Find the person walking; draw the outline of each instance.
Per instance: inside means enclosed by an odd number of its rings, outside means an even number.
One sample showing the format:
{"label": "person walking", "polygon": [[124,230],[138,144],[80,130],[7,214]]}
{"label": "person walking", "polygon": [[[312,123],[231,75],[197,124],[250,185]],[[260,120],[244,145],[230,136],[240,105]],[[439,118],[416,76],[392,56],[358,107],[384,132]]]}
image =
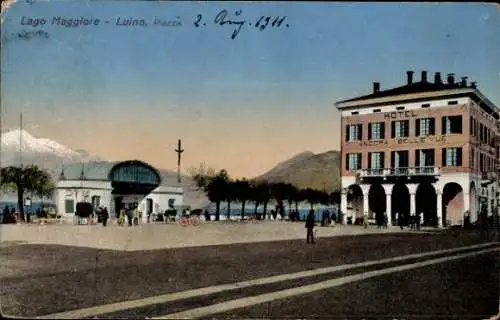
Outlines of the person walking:
{"label": "person walking", "polygon": [[132,223],[133,217],[133,210],[129,205],[126,210],[126,214],[128,222],[129,227],[130,227],[134,224]]}
{"label": "person walking", "polygon": [[109,218],[109,214],[106,207],[102,210],[102,223],[103,227],[106,227],[108,218]]}
{"label": "person walking", "polygon": [[417,230],[421,230],[420,229],[423,223],[423,217],[424,213],[423,212],[419,212],[421,213],[417,214],[416,219],[416,226]]}
{"label": "person walking", "polygon": [[387,229],[388,227],[388,217],[386,212],[384,212],[383,217],[383,228]]}
{"label": "person walking", "polygon": [[125,210],[123,207],[121,210],[120,208],[118,223],[119,226],[123,226],[125,222],[125,214],[126,216]]}
{"label": "person walking", "polygon": [[368,214],[364,214],[363,217],[363,225],[366,230],[368,227]]}
{"label": "person walking", "polygon": [[416,217],[414,212],[413,212],[411,213],[410,214],[410,230],[415,230],[416,222],[415,224],[416,220]]}
{"label": "person walking", "polygon": [[399,224],[401,231],[403,228],[403,214],[397,212],[396,214],[396,218],[398,222],[398,226]]}
{"label": "person walking", "polygon": [[140,215],[137,205],[135,205],[133,211],[133,223],[136,227],[139,223],[139,217]]}
{"label": "person walking", "polygon": [[315,226],[315,223],[314,210],[311,209],[308,214],[306,218],[305,227],[307,230],[307,243],[309,244],[311,240],[312,245],[313,244],[315,244],[313,230]]}

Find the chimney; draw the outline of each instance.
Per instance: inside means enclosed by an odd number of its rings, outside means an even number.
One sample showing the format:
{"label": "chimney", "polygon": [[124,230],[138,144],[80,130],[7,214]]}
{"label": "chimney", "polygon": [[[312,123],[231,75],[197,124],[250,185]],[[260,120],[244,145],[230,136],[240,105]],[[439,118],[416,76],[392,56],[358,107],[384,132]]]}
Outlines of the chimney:
{"label": "chimney", "polygon": [[373,93],[375,94],[379,92],[380,90],[380,83],[378,82],[373,82]]}
{"label": "chimney", "polygon": [[411,71],[407,71],[406,74],[407,72],[407,85],[411,85],[413,81],[413,73],[415,72]]}
{"label": "chimney", "polygon": [[448,74],[447,81],[447,83],[450,85],[454,85],[455,83],[454,75],[455,74],[452,73]]}
{"label": "chimney", "polygon": [[461,87],[467,87],[467,78],[469,77],[465,76],[463,77],[461,77]]}
{"label": "chimney", "polygon": [[435,72],[434,77],[434,83],[437,84],[442,84],[441,75],[441,73],[439,72]]}
{"label": "chimney", "polygon": [[421,71],[421,81],[424,83],[428,82],[427,81],[427,71]]}

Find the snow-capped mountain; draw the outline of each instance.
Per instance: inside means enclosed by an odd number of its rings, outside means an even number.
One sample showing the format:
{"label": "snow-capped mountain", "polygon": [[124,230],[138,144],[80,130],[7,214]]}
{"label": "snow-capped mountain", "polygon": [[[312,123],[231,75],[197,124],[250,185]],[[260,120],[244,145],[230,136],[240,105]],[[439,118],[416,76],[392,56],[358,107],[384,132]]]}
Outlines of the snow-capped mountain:
{"label": "snow-capped mountain", "polygon": [[50,139],[42,138],[36,138],[24,130],[15,129],[1,134],[1,166],[18,165],[22,162],[24,164],[35,164],[47,170],[55,176],[59,173],[63,164],[71,162],[83,162],[103,160],[102,158],[91,155],[86,151],[81,149],[75,150]]}
{"label": "snow-capped mountain", "polygon": [[23,153],[49,153],[64,158],[70,158],[79,157],[80,153],[53,140],[42,138],[36,138],[34,137],[24,130],[15,129],[6,133],[1,136],[2,152],[13,152],[20,153],[20,144],[23,144],[21,149]]}

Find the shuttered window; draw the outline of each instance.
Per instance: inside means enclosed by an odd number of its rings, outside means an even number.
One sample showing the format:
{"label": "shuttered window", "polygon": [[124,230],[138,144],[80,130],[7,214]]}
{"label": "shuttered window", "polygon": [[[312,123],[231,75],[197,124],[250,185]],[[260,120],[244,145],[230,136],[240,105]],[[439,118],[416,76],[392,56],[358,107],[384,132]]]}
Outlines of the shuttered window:
{"label": "shuttered window", "polygon": [[72,199],[66,199],[65,202],[65,213],[74,213],[75,206],[74,204],[74,200]]}

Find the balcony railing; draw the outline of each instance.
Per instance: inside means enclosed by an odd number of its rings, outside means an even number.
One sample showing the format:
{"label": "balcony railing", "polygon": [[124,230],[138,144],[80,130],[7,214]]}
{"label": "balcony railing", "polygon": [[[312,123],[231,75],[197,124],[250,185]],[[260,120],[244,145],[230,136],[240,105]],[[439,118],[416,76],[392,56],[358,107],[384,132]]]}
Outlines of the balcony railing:
{"label": "balcony railing", "polygon": [[435,176],[439,175],[439,168],[432,166],[426,166],[424,167],[402,168],[394,168],[372,169],[365,169],[361,170],[361,177],[376,177],[399,176]]}
{"label": "balcony railing", "polygon": [[415,170],[415,174],[420,175],[437,175],[439,174],[438,169],[437,167],[430,166],[427,166],[423,167],[417,167],[412,169]]}
{"label": "balcony railing", "polygon": [[491,172],[482,172],[481,174],[482,180],[495,180],[497,179],[497,175],[495,171],[494,173],[493,171]]}
{"label": "balcony railing", "polygon": [[389,171],[390,169],[389,175],[392,176],[408,176],[409,174],[410,168],[390,168]]}

